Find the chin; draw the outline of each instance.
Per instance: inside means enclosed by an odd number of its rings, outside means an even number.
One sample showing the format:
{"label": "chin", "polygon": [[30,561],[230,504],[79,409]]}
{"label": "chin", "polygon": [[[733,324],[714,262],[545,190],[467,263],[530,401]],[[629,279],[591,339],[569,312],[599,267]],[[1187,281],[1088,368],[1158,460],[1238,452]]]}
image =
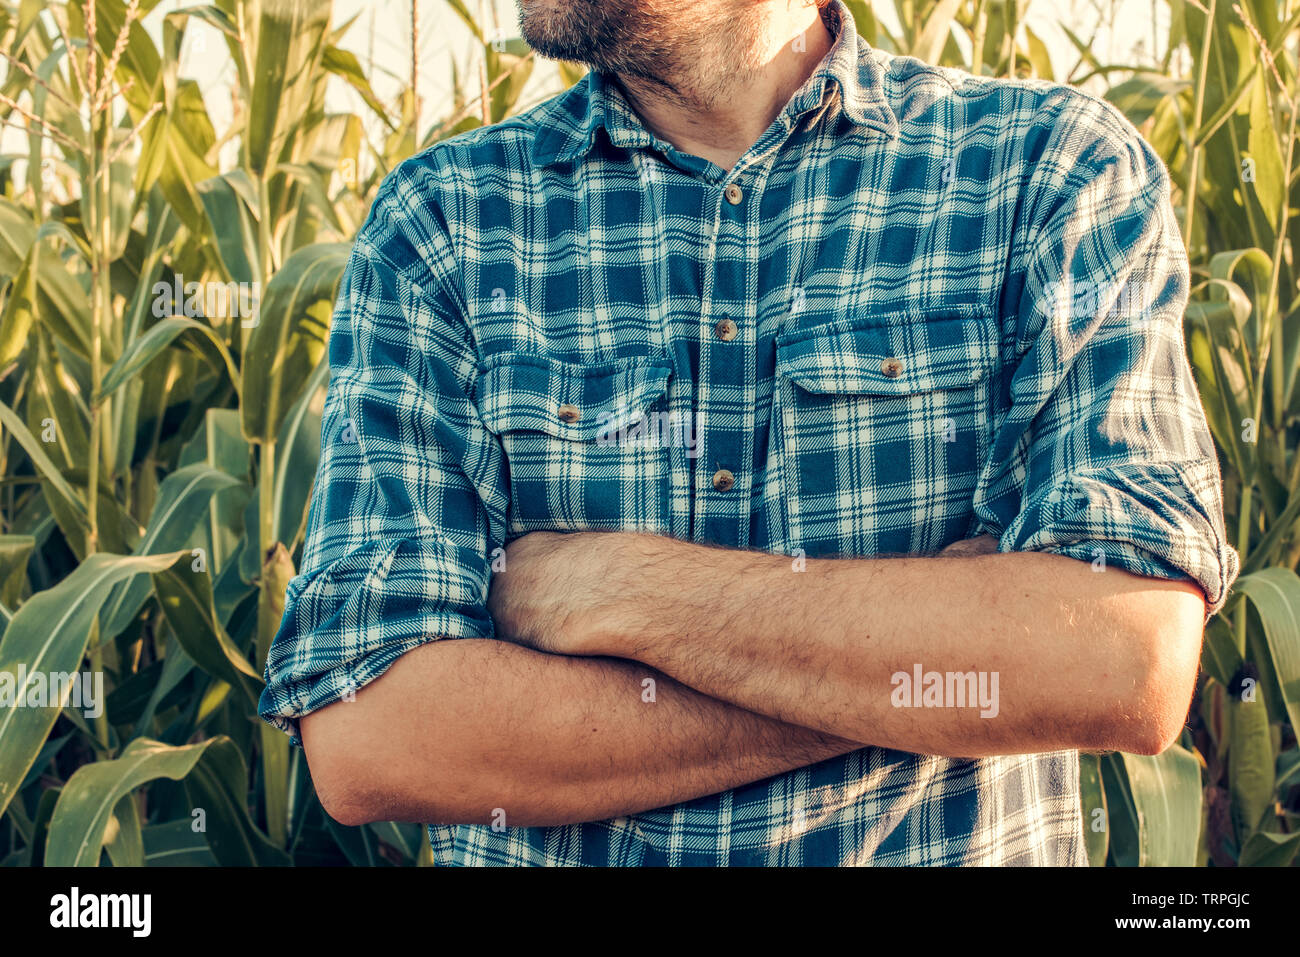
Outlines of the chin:
{"label": "chin", "polygon": [[543,57],[599,65],[608,60],[611,50],[619,45],[619,38],[634,20],[634,12],[617,0],[519,0],[521,35],[531,48]]}

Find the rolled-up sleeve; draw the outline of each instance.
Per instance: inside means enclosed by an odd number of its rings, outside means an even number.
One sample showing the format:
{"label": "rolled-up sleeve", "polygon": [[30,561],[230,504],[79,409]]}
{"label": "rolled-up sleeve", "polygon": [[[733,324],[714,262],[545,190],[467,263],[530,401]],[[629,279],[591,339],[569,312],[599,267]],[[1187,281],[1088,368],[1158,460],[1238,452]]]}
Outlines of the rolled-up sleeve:
{"label": "rolled-up sleeve", "polygon": [[1053,552],[1089,562],[1099,571],[1112,567],[1149,577],[1196,582],[1205,593],[1208,615],[1221,608],[1238,570],[1238,554],[1226,543],[1218,460],[1185,351],[1182,319],[1188,296],[1188,260],[1170,200],[1168,173],[1151,148],[1106,105],[1088,99],[1062,122],[1030,196],[1015,327],[1013,359],[1003,385],[1010,409],[994,431],[991,459],[998,465],[977,508],[986,530],[1000,530],[999,550]]}
{"label": "rolled-up sleeve", "polygon": [[469,398],[478,363],[463,318],[439,277],[429,272],[428,258],[445,254],[444,244],[414,212],[399,169],[385,185],[357,239],[343,278],[328,337],[329,380],[322,416],[320,460],[311,498],[301,569],[288,585],[284,614],[267,659],[260,716],[299,741],[299,717],[352,694],[384,672],[402,654],[422,644],[440,639],[493,636],[486,605],[494,527],[488,513],[505,502],[499,454]]}

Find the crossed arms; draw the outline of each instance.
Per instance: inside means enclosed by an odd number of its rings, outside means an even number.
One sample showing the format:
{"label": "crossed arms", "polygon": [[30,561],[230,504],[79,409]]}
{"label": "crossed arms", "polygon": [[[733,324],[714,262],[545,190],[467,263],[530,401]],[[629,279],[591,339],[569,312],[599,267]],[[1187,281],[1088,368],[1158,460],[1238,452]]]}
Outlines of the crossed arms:
{"label": "crossed arms", "polygon": [[[481,612],[488,553],[504,538],[509,497],[504,450],[469,395],[481,369],[464,306],[447,292],[458,286],[451,244],[413,197],[426,181],[398,177],[377,203],[354,251],[331,330],[331,368],[308,573],[300,578],[262,715],[296,720],[323,806],[346,825],[381,819],[484,824],[502,807],[511,826],[548,825],[607,819],[712,794],[870,745],[960,758],[1081,748],[1158,753],[1179,733],[1192,692],[1205,614],[1220,607],[1238,566],[1223,534],[1219,474],[1181,336],[1189,273],[1162,163],[1139,139],[1125,140],[1083,100],[1079,111],[1061,124],[1055,162],[1036,162],[1023,206],[1036,214],[1017,243],[1012,350],[1003,384],[1010,402],[989,439],[990,474],[973,504],[983,527],[999,530],[998,553],[871,559],[812,559],[797,573],[787,557],[624,532],[532,533],[513,541],[486,597],[495,640]],[[969,707],[894,707],[892,677],[923,671],[998,673],[998,716]],[[325,704],[320,693],[388,649],[388,639],[414,646],[349,700]],[[1079,180],[1078,144],[1094,140],[1096,168]],[[1098,295],[1081,304],[1059,290],[1083,278]],[[1108,561],[1099,574],[1085,558],[1095,545]],[[335,438],[355,421],[353,443]]]}
{"label": "crossed arms", "polygon": [[[1192,583],[1154,579],[1049,553],[991,553],[981,548],[931,557],[808,560],[800,573],[785,556],[704,546],[646,534],[615,532],[561,534],[533,532],[508,546],[505,570],[493,577],[488,605],[501,638],[429,642],[407,653],[355,696],[302,717],[302,741],[321,801],[332,817],[349,826],[379,820],[485,824],[503,807],[512,826],[554,825],[612,818],[712,794],[870,745],[956,758],[1080,748],[1156,754],[1173,742],[1183,725],[1197,670],[1206,607],[1201,589]],[[896,708],[890,676],[919,666],[934,672],[998,672],[1000,703],[996,717],[982,718],[977,707]]]}

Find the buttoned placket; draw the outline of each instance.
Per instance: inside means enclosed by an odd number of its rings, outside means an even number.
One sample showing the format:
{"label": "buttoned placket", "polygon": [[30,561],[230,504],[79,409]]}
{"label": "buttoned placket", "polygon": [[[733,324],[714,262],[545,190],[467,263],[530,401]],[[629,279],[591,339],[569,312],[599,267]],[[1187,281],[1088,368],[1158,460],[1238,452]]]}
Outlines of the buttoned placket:
{"label": "buttoned placket", "polygon": [[[756,415],[758,328],[758,251],[760,247],[760,201],[764,185],[782,146],[788,141],[803,116],[784,115],[716,184],[712,236],[703,264],[699,328],[700,358],[696,419],[698,454],[694,461],[691,539],[739,548],[750,544]],[[812,121],[819,121],[834,101],[824,98]]]}
{"label": "buttoned placket", "polygon": [[749,542],[754,474],[752,465],[756,410],[752,398],[756,391],[758,302],[756,297],[762,188],[776,151],[771,147],[763,155],[744,158],[715,185],[711,242],[705,256],[699,326],[699,397],[697,403],[699,454],[695,459],[692,539],[741,548]]}

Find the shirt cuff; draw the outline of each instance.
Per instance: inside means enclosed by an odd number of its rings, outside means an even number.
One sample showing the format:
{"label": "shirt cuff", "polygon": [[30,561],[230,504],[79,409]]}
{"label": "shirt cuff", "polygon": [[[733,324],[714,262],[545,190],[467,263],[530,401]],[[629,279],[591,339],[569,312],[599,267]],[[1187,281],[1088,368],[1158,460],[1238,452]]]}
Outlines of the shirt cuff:
{"label": "shirt cuff", "polygon": [[299,718],[338,700],[352,700],[358,690],[384,673],[398,657],[420,645],[443,639],[494,637],[494,630],[485,606],[488,570],[485,562],[448,543],[407,539],[365,545],[312,575],[298,575],[288,585],[284,615],[267,660],[264,689],[259,702],[259,717],[289,734],[293,744],[300,744]]}
{"label": "shirt cuff", "polygon": [[1024,510],[1002,537],[1000,551],[1048,551],[1091,563],[1099,572],[1110,566],[1141,576],[1170,580],[1192,580],[1204,591],[1207,621],[1222,608],[1240,568],[1238,554],[1225,540],[1220,515],[1217,469],[1207,462],[1135,463],[1086,470],[1068,476]]}

